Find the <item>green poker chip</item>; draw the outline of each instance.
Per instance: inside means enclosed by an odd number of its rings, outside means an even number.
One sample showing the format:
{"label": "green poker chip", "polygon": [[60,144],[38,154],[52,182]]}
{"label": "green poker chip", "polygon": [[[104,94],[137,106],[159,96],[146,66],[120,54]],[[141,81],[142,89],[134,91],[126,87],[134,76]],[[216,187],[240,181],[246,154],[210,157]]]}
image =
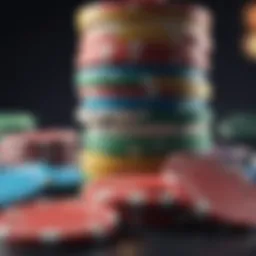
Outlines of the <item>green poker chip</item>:
{"label": "green poker chip", "polygon": [[220,124],[218,128],[218,132],[221,138],[225,140],[237,142],[255,143],[256,141],[256,113],[236,113],[238,114],[233,114],[233,115],[226,118]]}
{"label": "green poker chip", "polygon": [[197,79],[201,80],[206,78],[205,73],[199,70],[192,68],[188,68],[180,67],[169,65],[164,66],[154,65],[139,66],[129,65],[124,65],[120,66],[103,66],[95,68],[86,68],[88,69],[78,71],[74,78],[76,84],[84,86],[98,85],[129,84],[137,84],[142,82],[145,78],[152,77],[171,77],[176,78]]}
{"label": "green poker chip", "polygon": [[182,109],[179,111],[172,111],[174,112],[168,111],[161,111],[163,112],[156,111],[152,111],[148,116],[148,120],[146,120],[150,122],[163,123],[172,123],[184,125],[188,124],[200,123],[204,122],[205,123],[210,123],[214,120],[214,116],[215,116],[213,112],[210,108],[188,108],[186,109]]}
{"label": "green poker chip", "polygon": [[125,84],[127,85],[128,84],[135,85],[141,82],[141,77],[132,76],[126,75],[104,75],[98,76],[94,74],[88,74],[80,73],[75,76],[75,83],[81,86],[102,85],[100,84],[109,85]]}
{"label": "green poker chip", "polygon": [[179,150],[183,150],[196,151],[206,150],[210,148],[212,144],[210,134],[206,131],[199,131],[198,133],[188,134],[173,135],[165,137],[166,136],[161,136],[157,138],[137,136],[119,136],[115,134],[109,134],[106,132],[94,132],[90,130],[82,136],[83,144],[89,152],[93,152],[101,154],[119,157],[132,156],[163,156],[171,152]]}
{"label": "green poker chip", "polygon": [[0,131],[1,137],[7,134],[23,132],[28,131],[35,129],[37,125],[37,121],[34,115],[30,113],[26,112],[16,111],[9,111],[5,112],[0,112]]}

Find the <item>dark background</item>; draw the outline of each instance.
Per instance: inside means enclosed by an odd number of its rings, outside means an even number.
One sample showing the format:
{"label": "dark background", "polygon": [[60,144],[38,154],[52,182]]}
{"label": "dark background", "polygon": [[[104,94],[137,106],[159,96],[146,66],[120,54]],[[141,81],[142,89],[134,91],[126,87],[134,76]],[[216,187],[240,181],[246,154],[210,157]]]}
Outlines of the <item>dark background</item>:
{"label": "dark background", "polygon": [[[5,12],[3,24],[7,32],[2,38],[4,45],[2,49],[4,69],[1,86],[0,101],[0,109],[26,109],[31,110],[40,117],[43,125],[69,125],[73,123],[72,117],[76,103],[74,88],[72,84],[72,54],[74,50],[75,37],[72,25],[73,11],[81,1],[45,1],[24,2],[6,2],[1,9]],[[240,49],[240,40],[242,35],[241,24],[241,9],[246,0],[206,0],[201,2],[213,8],[216,18],[216,27],[215,36],[217,44],[217,50],[213,59],[215,67],[212,73],[212,77],[217,96],[214,105],[220,114],[232,109],[248,109],[254,107],[256,87],[256,64],[250,62],[244,58]]]}

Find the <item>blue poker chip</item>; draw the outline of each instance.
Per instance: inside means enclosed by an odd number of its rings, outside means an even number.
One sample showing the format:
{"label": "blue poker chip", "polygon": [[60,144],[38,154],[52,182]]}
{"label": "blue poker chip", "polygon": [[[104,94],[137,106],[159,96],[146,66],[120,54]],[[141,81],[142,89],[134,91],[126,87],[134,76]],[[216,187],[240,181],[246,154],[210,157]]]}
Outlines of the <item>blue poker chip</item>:
{"label": "blue poker chip", "polygon": [[150,64],[148,65],[128,65],[110,66],[91,68],[87,68],[83,72],[89,73],[92,75],[115,75],[124,74],[124,73],[128,75],[146,75],[148,74],[156,76],[161,75],[159,76],[172,75],[184,76],[189,75],[204,75],[207,73],[206,72],[196,68],[180,67],[176,65],[158,65]]}
{"label": "blue poker chip", "polygon": [[82,104],[82,108],[88,110],[96,110],[94,111],[103,110],[136,110],[145,109],[149,110],[153,109],[166,110],[192,109],[199,108],[203,108],[207,107],[207,103],[205,101],[195,100],[189,100],[185,101],[165,99],[161,98],[145,98],[139,99],[133,98],[119,99],[97,98],[87,98]]}
{"label": "blue poker chip", "polygon": [[45,170],[48,176],[50,181],[49,188],[51,190],[66,190],[80,188],[83,183],[84,178],[83,177],[82,173],[79,169],[79,168],[74,165],[68,165],[58,166],[48,165],[48,166]]}
{"label": "blue poker chip", "polygon": [[122,65],[120,66],[113,66],[90,68],[83,69],[79,71],[75,77],[76,83],[80,84],[87,83],[99,83],[101,84],[108,81],[115,81],[119,83],[121,82],[126,83],[130,81],[137,81],[146,77],[174,77],[197,78],[207,78],[207,73],[201,69],[184,67],[180,67],[176,65]]}
{"label": "blue poker chip", "polygon": [[0,208],[7,207],[15,203],[22,202],[37,196],[46,188],[49,181],[48,176],[45,171],[45,166],[41,164],[34,163],[32,164],[25,164],[20,166],[14,167],[4,167],[0,172]]}

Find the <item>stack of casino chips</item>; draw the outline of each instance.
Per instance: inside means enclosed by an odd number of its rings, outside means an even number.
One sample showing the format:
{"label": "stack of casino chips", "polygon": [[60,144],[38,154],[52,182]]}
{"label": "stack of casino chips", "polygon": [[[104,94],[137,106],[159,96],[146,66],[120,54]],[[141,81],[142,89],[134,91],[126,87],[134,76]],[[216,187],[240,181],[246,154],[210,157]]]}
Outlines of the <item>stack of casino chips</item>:
{"label": "stack of casino chips", "polygon": [[76,70],[75,79],[80,102],[76,114],[79,121],[86,130],[82,136],[82,167],[89,177],[95,179],[118,173],[137,172],[156,172],[167,154],[177,151],[185,151],[200,152],[210,149],[212,145],[210,126],[212,118],[212,113],[209,103],[211,95],[211,88],[208,75],[211,64],[211,55],[214,44],[210,36],[213,24],[212,17],[208,9],[197,5],[157,3],[153,1],[149,3],[129,1],[113,2],[106,1],[80,7],[76,15],[76,28],[78,32],[78,44],[75,59]]}

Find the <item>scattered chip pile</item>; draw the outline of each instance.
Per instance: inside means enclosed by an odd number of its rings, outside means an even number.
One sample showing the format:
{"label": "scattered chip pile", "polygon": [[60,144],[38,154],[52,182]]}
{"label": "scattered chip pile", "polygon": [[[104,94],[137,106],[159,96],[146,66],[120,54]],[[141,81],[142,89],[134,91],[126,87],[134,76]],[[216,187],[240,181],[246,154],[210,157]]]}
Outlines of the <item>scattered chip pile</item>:
{"label": "scattered chip pile", "polygon": [[113,2],[108,1],[84,6],[80,8],[76,16],[76,27],[79,39],[75,61],[76,65],[76,72],[75,79],[80,103],[77,116],[81,124],[88,128],[82,136],[84,151],[82,155],[82,168],[92,178],[100,178],[107,175],[131,171],[148,173],[153,171],[157,171],[164,157],[171,152],[180,150],[191,151],[201,151],[208,150],[211,146],[211,136],[209,128],[212,117],[212,113],[208,103],[211,97],[211,88],[207,75],[211,67],[210,58],[214,46],[211,38],[212,22],[211,13],[203,7],[195,5],[158,3],[156,1],[135,3],[131,1]]}
{"label": "scattered chip pile", "polygon": [[56,195],[56,193],[64,193],[77,192],[83,183],[84,180],[77,164],[77,152],[78,147],[76,131],[67,129],[46,129],[6,136],[3,140],[0,145],[1,154],[0,159],[1,164],[0,169],[0,181],[1,185],[0,196],[0,208],[4,207],[27,200],[39,195]]}

